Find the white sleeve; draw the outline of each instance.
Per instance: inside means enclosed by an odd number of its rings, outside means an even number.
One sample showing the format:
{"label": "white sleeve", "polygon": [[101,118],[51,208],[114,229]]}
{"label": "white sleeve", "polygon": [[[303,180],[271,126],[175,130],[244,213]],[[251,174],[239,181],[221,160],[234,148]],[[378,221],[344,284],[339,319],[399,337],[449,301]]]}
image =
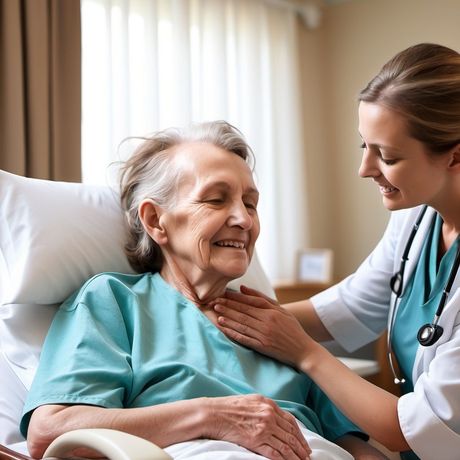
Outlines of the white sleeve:
{"label": "white sleeve", "polygon": [[356,272],[338,284],[325,291],[314,296],[311,300],[322,322],[337,342],[350,352],[378,338],[387,325],[391,296],[390,281],[395,269],[396,248],[400,239],[401,229],[407,216],[405,211],[392,212],[388,226],[382,238],[374,250],[360,266]]}

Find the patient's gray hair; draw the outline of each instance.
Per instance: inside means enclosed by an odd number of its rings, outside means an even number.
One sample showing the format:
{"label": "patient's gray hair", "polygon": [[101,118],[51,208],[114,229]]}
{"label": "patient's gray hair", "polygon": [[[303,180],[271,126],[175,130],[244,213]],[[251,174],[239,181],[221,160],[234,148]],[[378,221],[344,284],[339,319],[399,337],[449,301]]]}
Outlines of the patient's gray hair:
{"label": "patient's gray hair", "polygon": [[160,248],[146,232],[139,217],[139,205],[144,199],[149,198],[157,205],[167,210],[174,206],[175,191],[179,182],[180,174],[180,169],[174,166],[171,148],[187,142],[206,142],[233,153],[244,159],[253,170],[254,156],[240,131],[225,121],[214,121],[205,123],[193,124],[185,128],[170,128],[143,139],[144,141],[121,167],[120,185],[121,191],[121,202],[128,228],[128,237],[125,250],[128,259],[134,270],[140,273],[160,271],[163,264],[163,256]]}

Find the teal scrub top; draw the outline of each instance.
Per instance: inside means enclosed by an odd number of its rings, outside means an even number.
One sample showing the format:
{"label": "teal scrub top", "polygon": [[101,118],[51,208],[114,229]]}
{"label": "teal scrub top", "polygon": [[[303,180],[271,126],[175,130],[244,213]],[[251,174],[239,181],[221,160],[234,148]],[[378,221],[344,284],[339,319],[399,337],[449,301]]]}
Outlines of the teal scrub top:
{"label": "teal scrub top", "polygon": [[272,399],[283,409],[290,412],[308,428],[332,441],[347,433],[360,433],[359,429],[342,414],[307,376],[286,365],[231,341],[191,302],[163,280],[159,274],[130,275],[106,273],[95,276],[58,309],[44,344],[39,366],[25,405],[21,422],[21,432],[26,436],[31,414],[38,406],[46,404],[87,404],[110,408],[135,408],[207,396],[212,397],[258,393]]}
{"label": "teal scrub top", "polygon": [[[412,371],[419,344],[417,337],[418,330],[422,325],[432,322],[441,298],[443,290],[448,280],[456,254],[458,246],[457,240],[444,255],[438,265],[438,255],[442,226],[442,218],[437,214],[422,248],[418,263],[401,298],[394,323],[392,337],[392,346],[401,371],[406,381],[402,386],[402,392],[405,394],[413,391]],[[401,457],[406,460],[419,459],[414,453],[402,453]]]}

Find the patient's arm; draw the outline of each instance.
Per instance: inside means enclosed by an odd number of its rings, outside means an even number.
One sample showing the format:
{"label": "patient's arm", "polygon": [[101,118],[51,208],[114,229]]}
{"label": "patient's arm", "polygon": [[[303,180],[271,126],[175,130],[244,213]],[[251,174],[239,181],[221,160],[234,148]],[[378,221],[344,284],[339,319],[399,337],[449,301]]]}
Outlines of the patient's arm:
{"label": "patient's arm", "polygon": [[153,442],[161,447],[189,440],[203,438],[226,440],[240,445],[270,459],[280,458],[296,460],[307,458],[311,451],[303,437],[293,416],[282,410],[272,401],[259,395],[245,395],[214,398],[199,398],[162,404],[145,408],[113,409],[81,405],[68,406],[62,405],[45,405],[36,409],[31,418],[28,434],[28,445],[31,455],[36,458],[41,458],[48,445],[61,434],[75,429],[86,428],[104,428],[115,429],[136,435]]}

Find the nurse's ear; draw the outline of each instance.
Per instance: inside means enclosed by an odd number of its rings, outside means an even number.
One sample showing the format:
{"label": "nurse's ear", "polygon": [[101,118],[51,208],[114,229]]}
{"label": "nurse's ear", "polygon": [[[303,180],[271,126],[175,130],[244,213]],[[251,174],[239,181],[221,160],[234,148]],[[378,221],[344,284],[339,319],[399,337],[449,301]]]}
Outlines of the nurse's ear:
{"label": "nurse's ear", "polygon": [[139,217],[144,228],[144,229],[157,244],[161,246],[167,243],[167,234],[166,230],[162,224],[161,216],[163,212],[162,208],[156,204],[150,199],[144,199],[140,204],[138,209]]}
{"label": "nurse's ear", "polygon": [[460,143],[451,149],[450,154],[449,170],[451,170],[456,173],[460,173]]}

